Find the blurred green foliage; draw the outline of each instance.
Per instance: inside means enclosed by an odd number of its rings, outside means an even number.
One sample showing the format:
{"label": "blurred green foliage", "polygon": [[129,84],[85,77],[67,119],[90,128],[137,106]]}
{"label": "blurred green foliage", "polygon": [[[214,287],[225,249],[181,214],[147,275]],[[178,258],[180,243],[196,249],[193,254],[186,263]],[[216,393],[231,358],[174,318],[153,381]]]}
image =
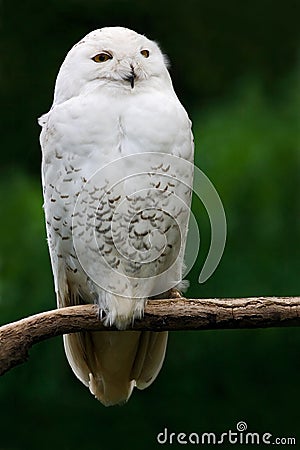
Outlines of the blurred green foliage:
{"label": "blurred green foliage", "polygon": [[[296,295],[299,291],[299,280],[300,204],[299,200],[300,186],[299,170],[300,166],[300,126],[299,69],[297,68],[282,84],[277,93],[271,98],[266,95],[259,80],[251,78],[243,81],[230,95],[227,99],[217,105],[212,105],[194,116],[194,131],[196,143],[196,164],[208,174],[221,196],[226,212],[228,224],[228,234],[227,245],[220,269],[216,273],[201,289],[204,295],[233,296],[270,294],[285,295]],[[229,253],[234,252],[235,256],[228,265],[226,262]],[[220,292],[215,290],[217,282]],[[228,270],[228,278],[224,275]]]}
{"label": "blurred green foliage", "polygon": [[[188,293],[190,297],[217,297],[271,295],[299,295],[300,185],[299,69],[296,63],[300,30],[298,24],[299,2],[289,0],[284,3],[254,0],[250,3],[186,0],[185,4],[149,1],[51,0],[45,4],[32,0],[25,3],[4,2],[2,9],[2,44],[3,49],[1,82],[2,108],[2,165],[0,191],[2,219],[0,223],[0,324],[55,307],[55,299],[45,233],[40,179],[37,116],[49,108],[56,72],[67,49],[85,33],[99,26],[117,24],[129,26],[160,41],[170,57],[175,87],[193,119],[196,144],[196,163],[214,183],[224,204],[228,223],[228,238],[223,259],[215,274],[202,286],[196,281],[209,245],[209,226],[205,211],[200,202],[194,199],[193,209],[200,226],[203,242],[199,258],[189,276],[191,286]],[[298,387],[300,335],[298,329],[282,329],[171,333],[165,366],[156,382],[144,392],[135,391],[127,406],[107,409],[101,406],[75,378],[66,362],[60,338],[49,340],[34,347],[28,362],[6,374],[0,381],[0,450],[79,449],[87,450],[127,448],[132,450],[157,448],[156,435],[166,427],[175,432],[221,432],[233,429],[238,421],[245,420],[250,431],[270,432],[275,436],[300,436],[298,415],[299,391]]]}

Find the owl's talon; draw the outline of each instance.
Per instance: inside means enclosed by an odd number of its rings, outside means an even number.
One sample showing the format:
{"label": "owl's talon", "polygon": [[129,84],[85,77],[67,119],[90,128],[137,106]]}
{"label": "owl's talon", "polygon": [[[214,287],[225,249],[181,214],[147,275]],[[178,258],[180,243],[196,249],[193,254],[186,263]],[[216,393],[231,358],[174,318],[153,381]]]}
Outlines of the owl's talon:
{"label": "owl's talon", "polygon": [[103,321],[105,317],[106,314],[105,313],[103,309],[99,307],[98,308],[98,319],[99,321]]}

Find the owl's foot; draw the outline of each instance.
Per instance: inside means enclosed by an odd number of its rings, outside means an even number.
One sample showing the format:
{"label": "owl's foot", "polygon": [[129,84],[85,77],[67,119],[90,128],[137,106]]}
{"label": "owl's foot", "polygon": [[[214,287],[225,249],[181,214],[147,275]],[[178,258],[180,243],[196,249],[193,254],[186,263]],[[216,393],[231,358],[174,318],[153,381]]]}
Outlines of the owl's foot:
{"label": "owl's foot", "polygon": [[173,299],[180,298],[182,297],[182,293],[177,289],[175,288],[173,288],[171,289],[164,294],[166,295],[162,298]]}
{"label": "owl's foot", "polygon": [[182,298],[182,293],[177,289],[176,288],[172,288],[172,289],[158,295],[150,297],[150,300],[170,299]]}

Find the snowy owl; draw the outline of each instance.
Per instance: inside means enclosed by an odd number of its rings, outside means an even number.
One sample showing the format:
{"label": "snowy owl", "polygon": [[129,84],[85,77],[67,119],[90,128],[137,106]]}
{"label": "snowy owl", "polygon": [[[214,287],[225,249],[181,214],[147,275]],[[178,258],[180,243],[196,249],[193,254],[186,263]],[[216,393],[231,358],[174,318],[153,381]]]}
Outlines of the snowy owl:
{"label": "snowy owl", "polygon": [[119,331],[82,332],[63,336],[67,358],[75,374],[104,405],[122,404],[128,400],[134,387],[144,389],[153,382],[161,368],[166,350],[167,332],[128,331],[134,321],[142,316],[146,302],[150,297],[163,298],[181,288],[184,268],[183,260],[187,235],[193,176],[193,140],[190,120],[173,89],[165,58],[156,43],[133,31],[122,27],[107,27],[90,32],[69,51],[58,73],[51,110],[39,119],[42,130],[40,139],[42,150],[42,177],[47,234],[58,307],[90,303],[99,305],[99,320],[103,320],[105,325],[117,327]]}

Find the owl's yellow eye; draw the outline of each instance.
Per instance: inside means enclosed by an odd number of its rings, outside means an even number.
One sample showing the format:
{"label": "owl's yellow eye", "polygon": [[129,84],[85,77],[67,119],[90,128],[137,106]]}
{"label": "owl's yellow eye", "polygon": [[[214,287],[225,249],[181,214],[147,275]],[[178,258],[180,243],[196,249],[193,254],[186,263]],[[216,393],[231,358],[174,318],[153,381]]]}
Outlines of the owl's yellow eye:
{"label": "owl's yellow eye", "polygon": [[98,63],[108,61],[106,60],[112,59],[112,55],[108,53],[100,53],[96,55],[91,59],[94,61]]}
{"label": "owl's yellow eye", "polygon": [[143,50],[140,52],[141,54],[142,55],[146,58],[148,58],[150,53],[149,52],[149,51],[145,49],[146,50]]}

